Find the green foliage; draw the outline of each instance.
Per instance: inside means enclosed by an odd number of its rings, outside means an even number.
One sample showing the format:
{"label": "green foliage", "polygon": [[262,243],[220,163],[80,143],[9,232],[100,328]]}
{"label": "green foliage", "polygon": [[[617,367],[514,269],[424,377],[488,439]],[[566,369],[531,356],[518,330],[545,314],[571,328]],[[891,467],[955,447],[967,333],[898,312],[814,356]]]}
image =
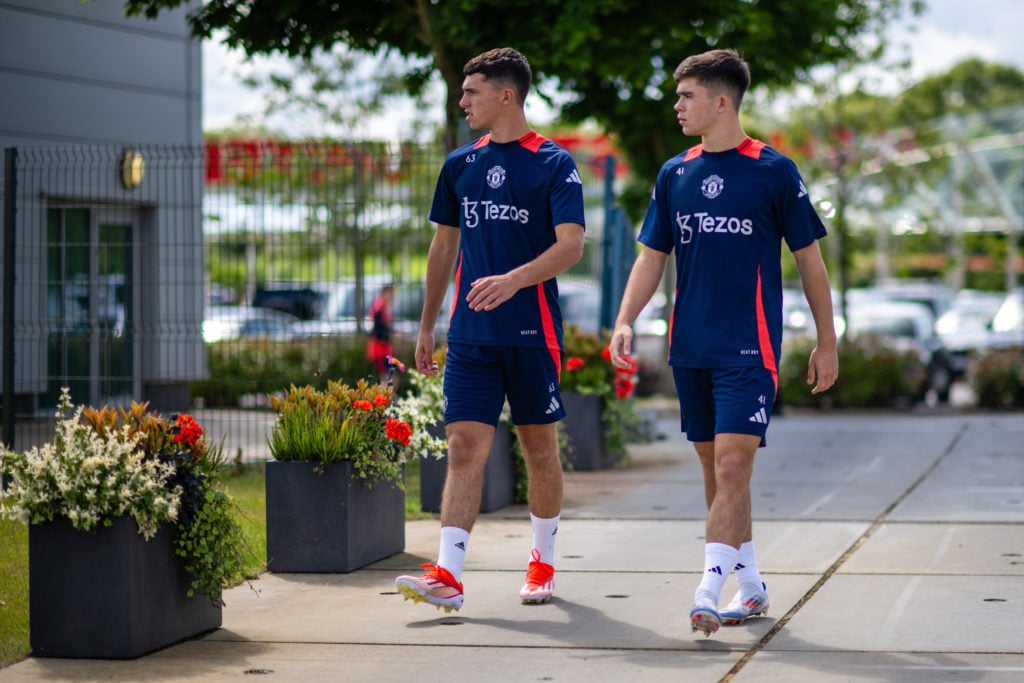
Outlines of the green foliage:
{"label": "green foliage", "polygon": [[[209,375],[207,379],[192,382],[192,395],[201,398],[205,407],[237,407],[243,403],[243,397],[255,395],[261,396],[284,391],[290,386],[310,385],[320,389],[326,388],[329,379],[344,377],[374,377],[376,373],[371,362],[366,359],[365,339],[357,336],[336,336],[284,342],[261,340],[235,340],[211,343],[207,345]],[[407,341],[395,340],[395,353],[397,357],[411,357],[412,351]]]}
{"label": "green foliage", "polygon": [[854,340],[844,340],[839,347],[839,379],[834,386],[822,394],[812,395],[806,381],[807,361],[816,341],[808,336],[785,342],[780,367],[780,396],[785,406],[824,408],[860,408],[890,406],[903,407],[910,406],[918,398],[924,377],[925,368],[916,354],[894,350],[881,339],[866,334]]}
{"label": "green foliage", "polygon": [[203,500],[190,525],[179,528],[175,541],[175,552],[185,560],[185,568],[192,576],[188,593],[190,597],[197,593],[208,597],[216,603],[223,604],[222,590],[250,577],[256,553],[250,545],[237,520],[237,510],[229,494],[223,488],[206,486]]}
{"label": "green foliage", "polygon": [[[440,73],[446,87],[446,145],[456,147],[462,65],[473,55],[498,46],[513,45],[530,58],[537,82],[552,77],[572,100],[563,113],[571,121],[595,120],[605,129],[617,133],[640,174],[651,179],[663,160],[681,150],[681,137],[671,109],[675,89],[671,73],[683,57],[719,45],[735,47],[751,57],[759,84],[784,84],[815,66],[858,55],[864,34],[878,32],[886,23],[917,3],[909,0],[875,0],[853,3],[842,0],[791,0],[785,3],[726,2],[701,4],[698,12],[688,3],[638,3],[621,0],[569,0],[559,3],[530,0],[459,0],[414,3],[398,12],[392,2],[312,3],[305,0],[209,0],[189,14],[193,35],[209,38],[223,30],[226,44],[244,49],[249,55],[274,52],[308,58],[341,42],[350,49],[375,55],[387,50],[411,59],[402,80],[410,94],[422,94],[433,73]],[[180,6],[184,0],[125,0],[126,12],[154,17],[163,10]],[[515,16],[517,21],[495,21],[495,17]]]}
{"label": "green foliage", "polygon": [[972,361],[968,371],[968,380],[977,397],[977,405],[984,408],[1007,409],[1024,407],[1024,349],[1015,349],[993,350],[984,353]]}
{"label": "green foliage", "polygon": [[403,487],[402,464],[412,455],[409,446],[412,431],[409,424],[401,420],[391,404],[392,392],[391,387],[360,380],[354,387],[330,380],[322,392],[309,385],[300,388],[294,386],[282,397],[270,396],[270,405],[278,416],[268,441],[271,454],[276,460],[327,463],[352,461],[355,476],[371,486],[382,479]]}

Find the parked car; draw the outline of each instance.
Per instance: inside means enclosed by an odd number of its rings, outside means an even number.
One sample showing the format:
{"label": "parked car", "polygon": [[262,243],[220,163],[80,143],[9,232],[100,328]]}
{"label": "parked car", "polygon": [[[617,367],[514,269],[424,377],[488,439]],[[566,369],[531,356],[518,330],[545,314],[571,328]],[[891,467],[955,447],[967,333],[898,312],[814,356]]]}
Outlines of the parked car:
{"label": "parked car", "polygon": [[950,353],[943,347],[941,339],[934,331],[934,317],[926,304],[904,301],[861,300],[848,303],[846,320],[842,327],[846,336],[851,339],[864,335],[872,335],[883,339],[895,349],[914,352],[918,355],[926,372],[924,384],[919,393],[922,398],[930,391],[934,391],[938,400],[947,402],[953,380],[953,371]]}
{"label": "parked car", "polygon": [[271,309],[247,306],[211,306],[206,309],[202,326],[202,334],[204,341],[208,343],[245,338],[259,338],[280,341],[290,340],[295,337],[294,326],[300,321],[295,316]]}
{"label": "parked car", "polygon": [[[294,332],[300,336],[333,335],[354,335],[359,329],[356,303],[357,289],[355,279],[347,278],[333,283],[318,283],[309,289],[326,292],[322,296],[318,294],[315,314],[295,326]],[[392,305],[393,331],[399,335],[414,336],[417,332],[424,299],[424,286],[422,282],[395,283],[390,276],[371,273],[362,279],[363,331],[368,331],[372,321],[366,316],[373,302],[387,283],[395,284],[395,293]]]}
{"label": "parked car", "polygon": [[996,315],[1007,296],[1003,294],[965,290],[958,294],[952,306],[936,320],[935,329],[943,344],[950,354],[954,378],[961,378],[966,374],[971,354],[990,345],[993,339],[993,331],[992,326]]}

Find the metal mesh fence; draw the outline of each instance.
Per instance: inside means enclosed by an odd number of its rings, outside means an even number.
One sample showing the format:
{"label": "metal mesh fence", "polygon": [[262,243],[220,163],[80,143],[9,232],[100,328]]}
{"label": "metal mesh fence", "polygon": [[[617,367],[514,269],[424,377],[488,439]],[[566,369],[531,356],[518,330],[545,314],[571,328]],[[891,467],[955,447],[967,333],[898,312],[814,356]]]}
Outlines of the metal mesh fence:
{"label": "metal mesh fence", "polygon": [[[14,445],[19,451],[52,439],[54,410],[63,387],[69,389],[74,404],[121,405],[143,400],[163,413],[191,411],[229,454],[251,459],[267,457],[266,438],[273,420],[266,396],[294,384],[324,385],[329,379],[352,381],[375,374],[366,356],[366,311],[385,283],[395,283],[396,354],[410,361],[422,303],[427,251],[434,229],[427,216],[444,150],[431,146],[341,142],[212,141],[202,148],[145,146],[37,148],[17,149],[15,163],[5,171],[16,176],[15,205],[14,272],[3,273],[4,287],[15,287],[13,360],[6,357],[0,372],[13,374]],[[604,155],[579,145],[574,150],[584,179],[588,208],[588,255],[571,276],[597,291],[604,201]]]}

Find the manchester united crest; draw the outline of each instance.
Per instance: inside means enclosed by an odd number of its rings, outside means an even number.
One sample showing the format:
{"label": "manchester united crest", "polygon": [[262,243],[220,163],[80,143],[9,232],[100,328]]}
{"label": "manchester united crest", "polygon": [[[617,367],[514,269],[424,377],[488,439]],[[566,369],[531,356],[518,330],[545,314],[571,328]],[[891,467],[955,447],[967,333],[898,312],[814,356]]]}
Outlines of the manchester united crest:
{"label": "manchester united crest", "polygon": [[720,195],[724,188],[724,180],[720,177],[716,175],[711,175],[703,180],[701,188],[702,194],[709,199],[713,199]]}
{"label": "manchester united crest", "polygon": [[488,170],[486,178],[487,179],[487,183],[491,188],[496,189],[500,187],[504,182],[506,177],[506,172],[504,168],[500,166],[494,166]]}

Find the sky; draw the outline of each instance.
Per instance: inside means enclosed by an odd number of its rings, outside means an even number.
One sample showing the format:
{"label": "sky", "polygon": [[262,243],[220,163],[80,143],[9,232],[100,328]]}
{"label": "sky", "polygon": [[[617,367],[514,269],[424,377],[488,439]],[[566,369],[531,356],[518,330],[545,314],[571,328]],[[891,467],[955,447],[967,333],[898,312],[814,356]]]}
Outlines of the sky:
{"label": "sky", "polygon": [[[975,57],[1024,69],[1024,47],[1020,32],[1024,25],[1024,1],[1015,0],[927,0],[927,8],[919,18],[895,23],[886,34],[894,55],[901,55],[905,44],[912,62],[908,81],[915,82],[926,76],[941,73],[965,58]],[[211,130],[233,125],[239,116],[254,115],[260,111],[260,94],[245,87],[241,82],[241,74],[284,68],[288,61],[279,57],[264,57],[247,60],[243,52],[228,50],[216,41],[206,41],[203,46],[203,130]],[[389,117],[372,120],[360,134],[384,138],[406,134],[417,117],[429,117],[431,122],[439,122],[443,112],[417,111],[411,103],[391,108]],[[550,114],[535,97],[528,101],[527,115],[533,123],[542,123]],[[890,75],[876,73],[880,90],[895,92],[901,87]],[[287,130],[289,124],[282,120],[271,120],[272,126],[297,135],[314,135],[317,131]]]}

